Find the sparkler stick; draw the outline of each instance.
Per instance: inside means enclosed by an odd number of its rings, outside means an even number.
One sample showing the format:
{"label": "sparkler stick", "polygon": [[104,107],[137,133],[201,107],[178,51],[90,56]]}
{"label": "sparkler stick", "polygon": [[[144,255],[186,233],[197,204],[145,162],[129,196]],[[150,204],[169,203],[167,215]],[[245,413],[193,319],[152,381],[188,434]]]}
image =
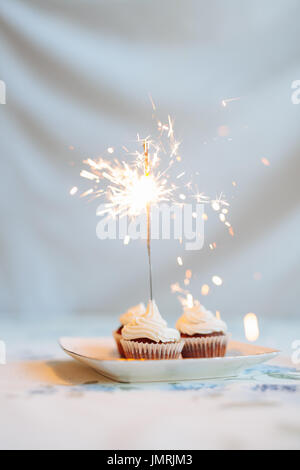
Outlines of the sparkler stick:
{"label": "sparkler stick", "polygon": [[153,294],[152,277],[152,272],[151,253],[151,206],[152,205],[148,204],[147,209],[147,245],[148,253],[149,267],[149,271],[150,291],[150,299],[152,302],[153,298]]}
{"label": "sparkler stick", "polygon": [[[153,294],[152,275],[151,251],[151,205],[149,202],[147,205],[147,248],[148,252],[149,270],[150,293],[150,299],[152,302],[153,298]],[[144,141],[144,145],[145,167],[145,175],[147,178],[150,174],[149,150],[149,143],[146,141]]]}

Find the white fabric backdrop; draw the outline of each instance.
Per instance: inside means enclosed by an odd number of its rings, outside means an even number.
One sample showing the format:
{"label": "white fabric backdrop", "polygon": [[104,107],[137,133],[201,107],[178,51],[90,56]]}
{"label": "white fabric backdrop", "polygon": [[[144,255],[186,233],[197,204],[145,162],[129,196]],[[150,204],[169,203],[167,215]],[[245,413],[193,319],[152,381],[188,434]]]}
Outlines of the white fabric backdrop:
{"label": "white fabric backdrop", "polygon": [[[147,297],[147,265],[144,243],[136,242],[125,248],[121,242],[99,242],[96,237],[96,206],[70,197],[70,187],[81,184],[78,174],[82,158],[99,154],[109,146],[125,144],[134,138],[138,131],[145,134],[152,125],[148,92],[152,94],[163,119],[170,113],[176,120],[176,129],[183,142],[181,154],[189,171],[200,171],[198,186],[209,194],[225,192],[232,205],[231,218],[237,236],[231,238],[216,218],[211,217],[207,226],[205,249],[199,252],[181,252],[186,267],[194,271],[193,292],[196,297],[203,283],[210,283],[211,275],[218,274],[225,280],[222,288],[214,288],[204,303],[210,308],[220,310],[225,318],[234,315],[238,319],[251,310],[260,315],[290,315],[299,313],[298,298],[300,249],[299,244],[299,129],[300,107],[291,104],[291,82],[300,78],[299,35],[300,0],[211,0],[151,0],[50,0],[0,0],[0,39],[1,65],[0,78],[7,84],[7,104],[0,106],[1,142],[0,200],[1,216],[0,311],[36,315],[70,312],[117,312]],[[177,266],[178,244],[162,242],[153,243],[155,295],[163,312],[179,314],[180,306],[168,287],[173,282],[183,280],[183,269]],[[218,136],[218,128],[223,125],[229,126],[231,140]],[[225,108],[221,106],[222,98],[242,97]],[[217,242],[218,250],[212,253],[207,246],[212,240]],[[262,273],[262,281],[254,281],[254,272]],[[264,157],[270,161],[270,167],[263,166],[260,160]],[[239,184],[236,191],[232,186],[233,180]]]}

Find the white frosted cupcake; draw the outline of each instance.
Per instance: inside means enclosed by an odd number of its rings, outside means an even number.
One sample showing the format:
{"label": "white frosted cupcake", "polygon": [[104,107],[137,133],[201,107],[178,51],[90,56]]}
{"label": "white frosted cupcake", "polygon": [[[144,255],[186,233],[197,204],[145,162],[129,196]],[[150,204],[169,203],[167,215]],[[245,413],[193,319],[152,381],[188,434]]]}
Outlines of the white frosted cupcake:
{"label": "white frosted cupcake", "polygon": [[182,349],[184,345],[184,341],[180,339],[180,335],[176,329],[168,328],[166,321],[161,317],[155,301],[150,301],[148,305],[147,310],[144,314],[136,317],[122,329],[122,336],[121,343],[126,359],[146,359],[150,360],[171,359],[176,359],[180,357]]}
{"label": "white frosted cupcake", "polygon": [[113,334],[115,340],[118,348],[119,353],[121,357],[125,357],[123,349],[120,341],[121,341],[122,336],[121,335],[123,327],[132,321],[136,316],[140,316],[146,312],[146,308],[144,304],[142,303],[141,303],[129,309],[125,313],[121,315],[120,320],[120,325],[119,327]]}
{"label": "white frosted cupcake", "polygon": [[184,309],[184,313],[177,322],[176,327],[185,343],[182,352],[182,356],[185,358],[203,358],[224,357],[226,354],[229,336],[227,334],[227,326],[225,322],[217,318],[213,313],[209,311],[196,300],[193,307],[187,307]]}

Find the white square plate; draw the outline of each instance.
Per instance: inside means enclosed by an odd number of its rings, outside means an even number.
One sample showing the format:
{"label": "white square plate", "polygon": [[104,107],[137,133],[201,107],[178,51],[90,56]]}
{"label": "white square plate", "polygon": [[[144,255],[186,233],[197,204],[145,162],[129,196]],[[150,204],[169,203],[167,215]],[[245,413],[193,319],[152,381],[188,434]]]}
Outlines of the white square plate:
{"label": "white square plate", "polygon": [[157,382],[191,380],[209,379],[235,377],[242,371],[253,366],[267,361],[277,356],[280,352],[269,348],[232,341],[229,344],[227,356],[223,358],[199,359],[187,359],[152,361],[131,360],[121,359],[118,354],[114,340],[111,338],[61,338],[59,344],[66,353],[75,359],[89,366],[102,375],[115,381],[124,383],[145,382]]}

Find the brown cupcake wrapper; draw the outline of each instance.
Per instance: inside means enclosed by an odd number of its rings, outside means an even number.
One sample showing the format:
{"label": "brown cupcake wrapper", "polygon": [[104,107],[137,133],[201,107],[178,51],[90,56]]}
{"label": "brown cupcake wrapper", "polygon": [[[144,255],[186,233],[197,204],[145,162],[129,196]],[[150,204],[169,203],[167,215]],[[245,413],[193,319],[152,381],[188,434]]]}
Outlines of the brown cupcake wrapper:
{"label": "brown cupcake wrapper", "polygon": [[221,336],[207,337],[199,337],[183,338],[185,343],[182,352],[182,358],[205,358],[224,357],[226,354],[228,344],[230,336],[228,335],[219,335]]}
{"label": "brown cupcake wrapper", "polygon": [[121,343],[122,335],[115,331],[113,334],[113,336],[115,340],[118,350],[119,353],[122,358],[125,358],[125,354]]}
{"label": "brown cupcake wrapper", "polygon": [[165,360],[178,359],[181,357],[181,353],[184,346],[184,341],[182,340],[172,343],[143,343],[132,340],[130,341],[121,339],[121,345],[124,351],[125,357],[128,359],[160,360]]}

